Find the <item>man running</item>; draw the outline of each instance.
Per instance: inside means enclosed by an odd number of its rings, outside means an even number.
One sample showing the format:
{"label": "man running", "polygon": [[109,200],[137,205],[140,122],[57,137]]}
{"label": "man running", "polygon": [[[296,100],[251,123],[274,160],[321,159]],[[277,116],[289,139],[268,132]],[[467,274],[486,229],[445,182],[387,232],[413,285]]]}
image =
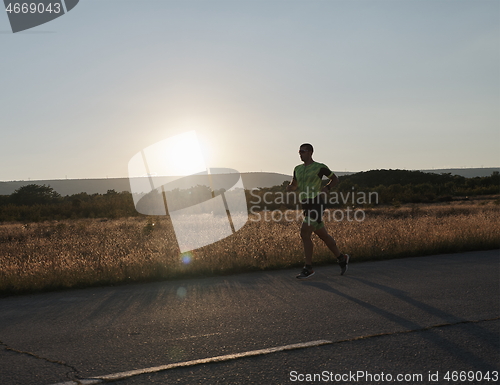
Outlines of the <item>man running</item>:
{"label": "man running", "polygon": [[[338,177],[324,164],[316,162],[312,159],[313,147],[310,143],[300,145],[299,154],[303,164],[299,165],[295,167],[291,183],[287,187],[287,191],[294,191],[298,188],[300,192],[299,196],[304,212],[304,219],[302,224],[300,233],[303,243],[305,258],[305,266],[297,278],[304,279],[311,277],[314,273],[312,266],[313,244],[311,237],[313,232],[323,241],[336,257],[341,269],[341,276],[347,271],[350,256],[340,252],[333,237],[329,235],[322,220],[326,193],[333,187],[338,184]],[[321,189],[323,175],[330,179],[327,185]]]}

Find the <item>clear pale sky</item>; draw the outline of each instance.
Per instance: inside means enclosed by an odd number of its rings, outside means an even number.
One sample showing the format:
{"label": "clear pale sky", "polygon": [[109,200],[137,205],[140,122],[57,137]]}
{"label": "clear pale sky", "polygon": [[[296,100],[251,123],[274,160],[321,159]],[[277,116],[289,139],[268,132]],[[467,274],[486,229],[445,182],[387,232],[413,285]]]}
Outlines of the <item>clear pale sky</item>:
{"label": "clear pale sky", "polygon": [[176,134],[196,129],[208,166],[233,168],[241,172],[264,171],[289,174],[300,161],[297,151],[300,144],[308,141],[315,146],[315,158],[337,171],[360,171],[385,168],[418,169],[500,166],[500,1],[435,0],[347,1],[284,0],[248,1],[83,0],[69,13],[49,23],[13,35],[5,12],[0,15],[1,68],[0,79],[0,180],[126,177],[128,162],[139,150]]}

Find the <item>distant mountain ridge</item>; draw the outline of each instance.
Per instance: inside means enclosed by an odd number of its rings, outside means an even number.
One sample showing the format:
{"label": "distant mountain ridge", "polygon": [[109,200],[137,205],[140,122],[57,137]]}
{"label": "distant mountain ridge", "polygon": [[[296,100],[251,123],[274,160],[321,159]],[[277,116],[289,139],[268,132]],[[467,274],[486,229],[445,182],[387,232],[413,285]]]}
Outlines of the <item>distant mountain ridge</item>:
{"label": "distant mountain ridge", "polygon": [[[26,185],[33,184],[49,186],[63,196],[78,194],[84,192],[88,194],[103,194],[110,190],[115,190],[116,192],[131,191],[129,178],[112,178],[108,179],[73,179],[51,180],[12,181],[8,182],[0,182],[0,195],[9,195],[19,188]],[[253,173],[240,173],[245,189],[271,187],[276,185],[280,185],[285,181],[290,181],[292,176],[276,173],[257,172]],[[176,179],[173,177],[163,177],[163,182],[167,183]]]}
{"label": "distant mountain ridge", "polygon": [[[110,190],[115,190],[116,192],[131,191],[129,178],[112,178],[110,179],[71,179],[49,180],[13,181],[0,182],[0,195],[9,195],[19,188],[28,184],[47,185],[63,196],[76,194],[84,192],[90,194],[103,194]],[[248,173],[241,173],[243,184],[246,189],[273,187],[291,179],[291,175],[287,175],[278,173],[262,172],[252,172]],[[426,173],[459,175],[468,178],[489,176],[496,171],[500,171],[500,167],[494,167],[492,168],[441,169],[429,170],[419,170]],[[354,172],[334,172],[339,176],[357,174]],[[165,177],[165,184],[176,178],[169,178]]]}
{"label": "distant mountain ridge", "polygon": [[500,167],[491,167],[487,168],[463,168],[461,169],[459,168],[440,169],[422,170],[419,171],[430,173],[441,174],[445,174],[449,173],[452,175],[457,175],[462,176],[467,178],[480,177],[486,177],[491,176],[494,171],[500,172]]}

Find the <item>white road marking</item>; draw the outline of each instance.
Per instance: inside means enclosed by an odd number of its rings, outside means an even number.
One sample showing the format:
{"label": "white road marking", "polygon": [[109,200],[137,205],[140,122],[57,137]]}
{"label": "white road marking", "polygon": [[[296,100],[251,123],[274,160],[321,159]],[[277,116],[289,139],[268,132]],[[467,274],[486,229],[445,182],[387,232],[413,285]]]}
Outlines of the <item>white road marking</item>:
{"label": "white road marking", "polygon": [[143,374],[153,373],[180,367],[185,367],[216,362],[228,361],[244,357],[263,355],[277,352],[332,344],[349,342],[378,337],[425,331],[433,329],[462,324],[475,323],[498,320],[500,317],[477,320],[463,320],[452,323],[446,323],[424,327],[416,329],[397,331],[390,333],[382,333],[370,335],[360,336],[342,340],[333,341],[325,340],[320,340],[276,347],[214,357],[183,362],[118,373],[101,376],[97,376],[92,378],[77,380],[54,384],[52,385],[93,385],[120,380]]}
{"label": "white road marking", "polygon": [[293,350],[330,344],[334,342],[327,340],[318,340],[309,342],[287,345],[271,348],[256,350],[233,354],[218,356],[207,358],[170,364],[147,368],[99,376],[87,379],[83,379],[78,381],[71,381],[54,384],[52,385],[93,385],[105,382],[122,380],[128,378],[139,375],[153,373],[182,367],[186,367],[203,364],[228,361],[240,358],[262,355],[289,350]]}
{"label": "white road marking", "polygon": [[218,333],[212,333],[200,335],[189,336],[185,337],[181,337],[173,339],[170,340],[183,340],[196,338],[207,337],[217,335],[221,335],[222,333],[220,332],[216,332]]}

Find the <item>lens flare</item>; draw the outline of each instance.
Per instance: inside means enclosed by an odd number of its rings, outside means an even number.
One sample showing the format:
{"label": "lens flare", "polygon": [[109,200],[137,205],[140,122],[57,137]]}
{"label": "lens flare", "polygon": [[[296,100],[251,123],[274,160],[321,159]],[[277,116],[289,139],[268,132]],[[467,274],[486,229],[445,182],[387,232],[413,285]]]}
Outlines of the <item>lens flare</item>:
{"label": "lens flare", "polygon": [[177,296],[181,299],[184,299],[186,297],[187,293],[187,289],[183,287],[179,287],[176,292]]}
{"label": "lens flare", "polygon": [[188,253],[185,253],[181,254],[181,259],[182,263],[186,265],[190,263],[192,259],[193,256],[192,253],[186,252]]}

